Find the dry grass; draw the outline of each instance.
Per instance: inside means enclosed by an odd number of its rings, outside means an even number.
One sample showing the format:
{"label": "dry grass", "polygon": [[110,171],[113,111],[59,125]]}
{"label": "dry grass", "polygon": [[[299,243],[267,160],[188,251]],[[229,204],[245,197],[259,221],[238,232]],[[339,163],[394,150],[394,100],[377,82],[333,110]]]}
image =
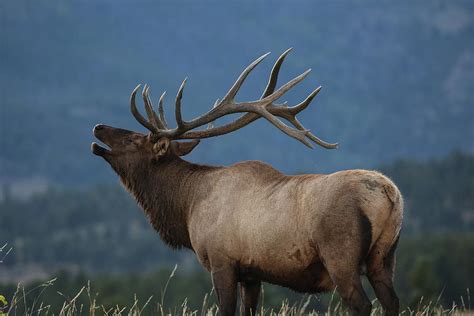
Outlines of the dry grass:
{"label": "dry grass", "polygon": [[[55,278],[27,291],[19,285],[9,305],[4,312],[0,311],[0,316],[7,315],[62,315],[66,316],[81,315],[127,315],[131,316],[146,315],[154,315],[211,316],[218,315],[218,308],[215,304],[209,305],[208,299],[212,292],[205,296],[200,310],[192,310],[188,308],[186,299],[181,305],[171,309],[164,307],[166,289],[174,273],[174,269],[162,291],[160,301],[152,304],[153,296],[141,303],[135,295],[132,306],[119,306],[107,307],[101,304],[97,300],[98,293],[92,293],[90,283],[80,289],[73,298],[68,298],[60,292],[56,292],[65,299],[60,311],[53,311],[50,305],[46,302],[41,302],[42,293],[54,284]],[[287,301],[283,301],[281,306],[278,310],[270,309],[261,306],[258,311],[257,316],[280,316],[321,315],[327,316],[334,315],[348,315],[347,309],[336,298],[333,291],[328,309],[323,312],[317,312],[309,309],[311,301],[318,298],[311,295],[292,305]],[[406,308],[399,315],[414,315],[418,316],[439,315],[474,315],[474,310],[471,309],[469,298],[466,302],[461,296],[461,305],[453,304],[450,308],[446,308],[439,304],[439,299],[434,302],[425,302],[422,297],[415,309]],[[372,315],[383,315],[383,311],[377,301],[373,301]],[[27,298],[35,292],[35,297],[33,303],[27,304]],[[466,297],[470,298],[469,289]],[[86,302],[86,304],[78,302]]]}

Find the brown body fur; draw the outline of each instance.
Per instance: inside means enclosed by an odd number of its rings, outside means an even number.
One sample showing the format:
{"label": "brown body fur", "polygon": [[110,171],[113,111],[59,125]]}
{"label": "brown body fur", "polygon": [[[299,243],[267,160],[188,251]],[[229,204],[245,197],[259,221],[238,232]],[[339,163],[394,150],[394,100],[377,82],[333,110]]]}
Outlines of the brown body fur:
{"label": "brown body fur", "polygon": [[236,286],[240,282],[243,314],[249,315],[255,312],[261,282],[268,282],[288,287],[297,291],[314,293],[337,288],[342,298],[350,307],[353,314],[369,315],[371,305],[361,286],[360,277],[362,267],[366,266],[369,279],[388,315],[398,314],[398,301],[392,284],[396,242],[400,231],[403,212],[403,201],[397,187],[386,177],[376,171],[356,170],[342,171],[326,175],[308,175],[286,176],[268,165],[257,161],[242,162],[228,167],[201,166],[184,161],[179,156],[180,146],[170,145],[159,158],[153,157],[153,150],[145,135],[134,133],[126,137],[135,139],[135,146],[122,144],[114,129],[102,126],[95,133],[98,138],[109,144],[113,151],[93,148],[94,153],[103,156],[119,175],[123,183],[144,210],[151,223],[166,243],[175,248],[185,247],[193,250],[204,267],[211,272],[218,297],[221,315],[233,315],[236,304]]}
{"label": "brown body fur", "polygon": [[[144,177],[135,185],[123,179],[124,183],[144,209],[153,226],[161,235],[164,241],[174,247],[186,247],[194,250],[203,266],[211,272],[213,261],[227,260],[239,270],[240,279],[257,279],[289,287],[299,291],[312,292],[331,289],[335,286],[330,280],[326,270],[321,264],[324,260],[320,252],[328,243],[337,245],[346,253],[355,252],[356,259],[353,263],[358,265],[365,260],[376,241],[380,238],[383,229],[388,236],[383,239],[387,253],[398,235],[401,222],[401,207],[394,208],[392,199],[400,203],[400,195],[390,180],[376,172],[361,170],[344,171],[329,175],[285,176],[264,163],[253,161],[241,163],[225,168],[217,168],[198,166],[181,161],[172,161],[160,166],[154,177],[149,177],[152,183],[143,183]],[[371,231],[369,245],[364,245],[359,225],[361,216],[368,217]],[[386,190],[391,190],[394,195],[389,197]],[[335,261],[347,264],[336,257]],[[151,187],[155,190],[145,190]]]}

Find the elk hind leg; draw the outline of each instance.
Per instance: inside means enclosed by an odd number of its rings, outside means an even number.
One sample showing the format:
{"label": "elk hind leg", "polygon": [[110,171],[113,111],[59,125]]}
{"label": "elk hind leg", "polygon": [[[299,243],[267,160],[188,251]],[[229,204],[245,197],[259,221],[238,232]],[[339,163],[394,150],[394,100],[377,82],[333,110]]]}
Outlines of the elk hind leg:
{"label": "elk hind leg", "polygon": [[399,300],[393,286],[393,280],[395,264],[395,250],[397,246],[398,238],[395,243],[390,247],[386,247],[381,243],[376,244],[371,252],[367,261],[367,275],[370,282],[380,303],[384,309],[387,316],[394,316],[399,314]]}
{"label": "elk hind leg", "polygon": [[317,240],[323,241],[318,244],[319,252],[322,260],[338,292],[342,299],[349,307],[351,315],[360,315],[369,316],[372,308],[371,303],[362,286],[360,275],[360,270],[361,264],[365,261],[371,242],[371,224],[360,208],[350,208],[340,212],[346,215],[343,217],[327,217],[317,232],[319,235]]}
{"label": "elk hind leg", "polygon": [[360,276],[359,257],[359,253],[351,253],[350,250],[346,252],[342,248],[330,247],[325,251],[320,251],[323,258],[325,266],[335,286],[337,291],[346,305],[349,307],[351,315],[358,315],[369,316],[372,308],[370,301],[363,289]]}
{"label": "elk hind leg", "polygon": [[364,291],[362,285],[358,272],[354,272],[349,274],[335,272],[339,274],[332,277],[334,283],[337,287],[337,291],[346,305],[349,307],[351,315],[369,316],[372,308],[371,303]]}

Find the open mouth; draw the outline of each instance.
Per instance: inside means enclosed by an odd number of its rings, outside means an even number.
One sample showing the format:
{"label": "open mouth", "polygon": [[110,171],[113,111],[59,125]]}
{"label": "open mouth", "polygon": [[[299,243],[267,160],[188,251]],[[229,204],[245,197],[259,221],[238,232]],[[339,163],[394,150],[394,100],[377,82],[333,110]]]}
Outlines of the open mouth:
{"label": "open mouth", "polygon": [[91,145],[91,149],[93,154],[100,156],[111,152],[112,151],[108,149],[99,145],[98,143],[94,142]]}
{"label": "open mouth", "polygon": [[[91,150],[93,154],[100,156],[102,156],[111,152],[110,146],[109,145],[108,148],[102,146],[107,146],[107,145],[100,145],[94,141],[91,145]],[[94,136],[99,140],[102,142],[104,142],[103,138],[101,137],[100,132],[107,128],[103,124],[99,124],[94,127],[93,132]]]}

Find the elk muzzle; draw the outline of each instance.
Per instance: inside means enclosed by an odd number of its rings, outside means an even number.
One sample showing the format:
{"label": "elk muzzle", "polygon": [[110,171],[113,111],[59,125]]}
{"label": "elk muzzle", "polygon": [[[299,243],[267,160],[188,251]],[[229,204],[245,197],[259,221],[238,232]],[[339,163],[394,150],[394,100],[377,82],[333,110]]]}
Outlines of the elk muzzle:
{"label": "elk muzzle", "polygon": [[[105,143],[104,138],[104,131],[106,131],[107,127],[107,126],[101,124],[97,124],[93,129],[93,133],[96,138]],[[98,143],[94,142],[91,145],[91,150],[93,154],[99,156],[103,156],[110,152],[110,150],[105,148],[101,146]]]}

